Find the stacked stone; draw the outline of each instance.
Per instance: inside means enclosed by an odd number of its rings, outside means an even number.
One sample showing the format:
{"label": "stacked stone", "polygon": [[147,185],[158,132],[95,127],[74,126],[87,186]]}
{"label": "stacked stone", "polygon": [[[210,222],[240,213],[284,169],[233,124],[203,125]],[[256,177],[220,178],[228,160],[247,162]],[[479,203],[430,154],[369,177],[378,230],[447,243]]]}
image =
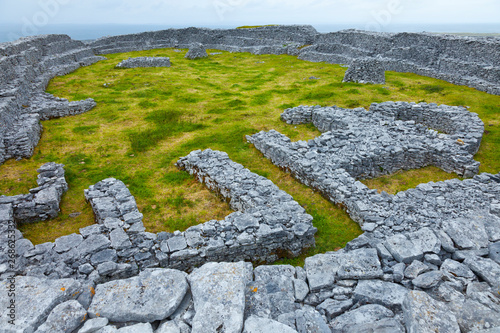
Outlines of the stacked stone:
{"label": "stacked stone", "polygon": [[363,58],[369,58],[378,60],[386,70],[402,72],[411,72],[444,80],[456,84],[466,85],[493,94],[500,94],[500,68],[497,63],[500,56],[500,45],[498,39],[475,37],[467,37],[421,33],[385,33],[351,30],[345,30],[336,32],[318,35],[313,45],[301,49],[299,59],[317,62],[325,62],[350,64],[354,59]]}
{"label": "stacked stone", "polygon": [[69,102],[67,99],[56,97],[51,94],[45,93],[40,93],[32,98],[32,102],[31,111],[39,115],[40,120],[46,120],[81,114],[90,111],[98,104],[91,98],[85,100]]}
{"label": "stacked stone", "polygon": [[[239,164],[232,162],[225,153],[208,150],[203,152],[196,151],[178,161],[178,166],[189,171],[230,202],[231,207],[237,211],[221,221],[212,220],[200,225],[191,227],[184,232],[151,234],[146,232],[135,199],[122,181],[111,178],[101,181],[85,190],[85,196],[92,207],[97,224],[80,229],[80,233],[61,237],[53,243],[45,243],[34,246],[15,229],[19,246],[17,255],[22,266],[14,271],[31,276],[57,278],[75,278],[93,283],[133,276],[144,269],[157,266],[189,270],[208,261],[234,261],[243,260],[261,262],[272,262],[283,256],[296,256],[306,249],[314,246],[314,235],[317,230],[311,225],[312,217],[291,197],[265,178],[252,173]],[[0,198],[0,217],[6,216],[4,224],[8,224],[9,219],[24,223],[35,221],[34,213],[38,213],[38,218],[48,216],[55,217],[57,213],[47,200],[67,189],[62,166],[50,163],[40,169],[39,188],[32,190],[33,194],[27,196],[5,197]],[[42,215],[38,207],[52,209]],[[0,266],[7,263],[8,257],[1,257]],[[0,274],[13,272],[7,269]],[[26,200],[31,195],[32,201]]]}
{"label": "stacked stone", "polygon": [[119,68],[127,68],[150,67],[170,67],[171,65],[169,57],[137,57],[133,58],[129,58],[119,63],[116,67]]}
{"label": "stacked stone", "polygon": [[60,204],[62,196],[68,189],[68,186],[64,176],[64,165],[51,162],[43,165],[37,170],[39,174],[37,179],[38,187],[31,189],[29,194],[13,196],[0,196],[0,204],[11,204],[13,209],[13,216],[17,224],[31,223],[51,219],[57,217],[60,211]]}
{"label": "stacked stone", "polygon": [[363,58],[359,59],[355,59],[350,63],[349,67],[346,72],[344,77],[343,82],[372,83],[373,84],[385,84],[385,69],[380,61],[376,59],[370,58]]}
{"label": "stacked stone", "polygon": [[171,29],[159,31],[100,38],[90,44],[96,54],[116,53],[174,47],[179,48],[189,48],[192,43],[201,43],[208,49],[217,49],[235,52],[250,52],[256,54],[289,54],[298,55],[300,45],[312,44],[315,40],[318,33],[312,26],[298,25],[290,26],[274,26],[249,29],[215,29],[199,28]]}
{"label": "stacked stone", "polygon": [[207,53],[203,44],[199,43],[192,43],[189,47],[189,49],[185,56],[186,59],[194,60],[208,57],[208,53]]}
{"label": "stacked stone", "polygon": [[[319,163],[331,165],[335,168],[342,168],[356,178],[375,177],[384,174],[389,174],[402,169],[412,169],[430,165],[434,165],[448,172],[453,172],[469,178],[478,172],[479,163],[473,160],[471,152],[475,153],[481,140],[484,128],[481,120],[474,113],[471,117],[466,109],[457,111],[448,128],[464,126],[453,124],[469,120],[475,120],[471,125],[471,134],[464,127],[450,134],[439,134],[436,130],[428,129],[427,125],[418,124],[413,120],[396,120],[386,113],[368,112],[362,108],[352,110],[335,107],[316,107],[299,106],[285,111],[282,115],[282,120],[293,124],[311,122],[324,134],[317,138],[308,142],[287,143],[287,149],[305,154],[309,153]],[[251,141],[265,141],[267,136],[280,143],[287,142],[286,138],[277,138],[280,134],[275,132],[257,134]],[[425,104],[418,104],[415,109],[428,106]],[[305,147],[308,151],[299,151]],[[445,110],[448,106],[441,106]]]}
{"label": "stacked stone", "polygon": [[31,156],[34,148],[38,142],[42,128],[39,121],[63,115],[80,113],[86,111],[94,101],[74,102],[70,103],[65,100],[57,100],[43,93],[48,83],[54,76],[66,74],[82,66],[89,65],[104,58],[95,56],[92,50],[81,42],[74,41],[64,35],[47,35],[22,38],[15,42],[0,44],[0,69],[2,73],[0,80],[0,148],[0,163],[10,158],[22,158]]}
{"label": "stacked stone", "polygon": [[[383,172],[378,166],[394,171],[393,166],[397,165],[403,168],[409,165],[415,166],[431,158],[423,153],[423,158],[408,157],[407,151],[415,150],[415,139],[408,140],[398,136],[391,144],[408,143],[408,147],[399,151],[399,155],[392,151],[388,156],[392,164],[381,164],[365,162],[372,153],[380,156],[383,152],[377,139],[386,135],[391,123],[386,117],[376,113],[370,113],[363,109],[348,111],[339,108],[299,107],[294,110],[288,110],[281,116],[288,123],[313,122],[322,130],[332,130],[313,140],[293,143],[285,136],[275,131],[258,133],[248,138],[258,149],[276,165],[291,172],[299,181],[318,190],[332,202],[343,204],[352,218],[362,225],[363,230],[370,231],[376,238],[382,238],[395,232],[408,231],[415,231],[424,226],[439,226],[447,219],[463,217],[478,211],[489,212],[499,192],[498,176],[487,174],[479,175],[470,180],[460,181],[456,179],[435,183],[422,184],[415,188],[393,195],[369,189],[355,178],[358,177],[375,176]],[[369,137],[368,141],[359,141],[356,132],[360,126],[378,124],[382,126],[369,132],[366,127],[362,130]],[[396,135],[400,131],[407,136],[415,131],[397,119],[395,130]],[[341,159],[349,150],[358,153],[342,161]],[[365,143],[371,149],[358,154],[360,148]],[[448,140],[451,147],[464,147],[451,140]],[[420,127],[420,133],[431,133],[424,127]],[[461,154],[468,154],[467,149]],[[438,134],[444,138],[446,134]],[[405,122],[412,124],[413,120]],[[457,123],[462,120],[456,118]]]}
{"label": "stacked stone", "polygon": [[209,29],[201,28],[171,29],[160,31],[102,38],[90,44],[93,48],[96,54],[115,53],[171,47],[188,48],[191,43],[198,42],[212,49],[220,49],[235,52],[250,52],[256,54],[298,54],[300,59],[311,61],[350,64],[356,59],[367,58],[378,61],[385,70],[414,73],[445,80],[457,84],[467,85],[492,94],[500,94],[500,68],[498,64],[500,49],[498,39],[489,38],[434,35],[423,33],[381,33],[364,31],[348,30],[324,34],[320,34],[312,26],[275,26],[250,29]]}
{"label": "stacked stone", "polygon": [[[211,332],[323,332],[467,332],[500,329],[500,283],[499,242],[491,244],[488,251],[460,251],[444,238],[447,234],[438,234],[424,228],[396,247],[390,238],[383,244],[372,244],[372,239],[364,235],[347,244],[346,249],[317,255],[307,258],[304,268],[285,265],[252,267],[251,263],[207,263],[190,274],[170,269],[147,269],[135,277],[97,284],[89,294],[87,284],[72,279],[54,280],[24,276],[15,277],[18,311],[13,329],[29,331],[50,332],[65,330],[69,332],[184,332],[188,333]],[[6,308],[9,303],[8,293],[1,293],[0,304]],[[0,317],[2,327],[7,327],[8,316]],[[1,281],[2,288],[7,289],[11,281]]]}
{"label": "stacked stone", "polygon": [[457,140],[471,154],[476,154],[480,146],[484,130],[484,124],[477,114],[469,111],[465,107],[457,106],[438,105],[434,103],[422,103],[392,102],[386,102],[382,103],[373,103],[370,107],[370,111],[377,112],[390,117],[393,117],[398,120],[409,121],[414,121],[421,124],[438,131],[449,135],[450,139]]}

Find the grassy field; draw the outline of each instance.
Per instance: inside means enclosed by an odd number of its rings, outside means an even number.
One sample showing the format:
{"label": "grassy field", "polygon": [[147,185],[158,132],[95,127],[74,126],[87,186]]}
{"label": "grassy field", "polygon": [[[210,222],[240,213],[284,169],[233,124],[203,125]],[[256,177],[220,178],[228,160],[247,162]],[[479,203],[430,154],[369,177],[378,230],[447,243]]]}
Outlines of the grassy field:
{"label": "grassy field", "polygon": [[[83,190],[103,179],[113,177],[123,180],[129,187],[144,215],[144,224],[149,232],[182,230],[211,219],[222,219],[231,212],[229,206],[184,172],[178,171],[173,163],[193,150],[210,148],[227,152],[231,159],[268,178],[295,198],[314,218],[314,224],[319,229],[316,240],[317,247],[306,255],[337,249],[360,234],[360,229],[345,212],[273,165],[245,140],[245,136],[264,130],[276,129],[295,140],[310,139],[320,134],[312,125],[291,126],[280,121],[279,116],[285,108],[301,105],[336,105],[349,108],[361,106],[368,108],[371,103],[391,100],[436,102],[452,105],[467,105],[481,116],[487,131],[477,158],[481,163],[481,171],[500,172],[500,143],[500,96],[494,96],[466,87],[453,85],[446,82],[413,74],[388,72],[386,85],[366,85],[341,82],[346,69],[338,65],[300,61],[294,56],[257,55],[225,52],[195,61],[183,59],[186,50],[162,49],[109,55],[108,59],[51,81],[48,92],[74,101],[90,97],[96,99],[97,107],[86,114],[43,122],[44,133],[32,159],[18,161],[11,160],[0,167],[0,194],[11,195],[23,193],[36,186],[36,169],[45,162],[53,161],[64,164],[70,189],[63,198],[61,215],[55,220],[22,226],[23,234],[36,244],[50,241],[94,223],[92,211],[84,199]],[[369,186],[393,193],[413,187],[423,182],[444,180],[456,176],[431,167],[364,182]],[[136,56],[169,56],[173,65],[169,68],[115,69],[115,65],[122,60]],[[301,258],[282,262],[300,263]],[[76,217],[68,217],[76,211],[82,214]],[[312,75],[321,79],[312,81]]]}

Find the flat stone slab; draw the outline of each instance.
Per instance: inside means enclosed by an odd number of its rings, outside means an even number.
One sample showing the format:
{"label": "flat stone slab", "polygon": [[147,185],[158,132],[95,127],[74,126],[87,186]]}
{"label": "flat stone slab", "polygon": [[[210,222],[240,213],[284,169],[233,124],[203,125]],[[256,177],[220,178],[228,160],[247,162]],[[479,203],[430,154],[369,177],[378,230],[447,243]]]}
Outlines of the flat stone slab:
{"label": "flat stone slab", "polygon": [[459,333],[460,329],[458,325],[456,317],[444,303],[435,300],[426,293],[422,291],[410,291],[407,296],[403,304],[403,318],[408,333],[429,333],[442,332]]}
{"label": "flat stone slab", "polygon": [[377,280],[360,280],[353,293],[353,300],[362,304],[379,304],[384,306],[393,310],[400,310],[408,292],[408,290],[399,284]]}
{"label": "flat stone slab", "polygon": [[338,279],[374,279],[382,277],[383,273],[376,249],[371,248],[369,249],[359,249],[338,255],[337,258],[340,268],[337,272]]}
{"label": "flat stone slab", "polygon": [[239,333],[242,331],[244,323],[245,297],[245,288],[248,282],[252,280],[252,267],[251,263],[240,262],[236,263],[208,263],[190,273],[189,280],[196,313],[193,319],[192,326],[192,333],[210,333],[214,332]]}
{"label": "flat stone slab", "polygon": [[185,273],[180,271],[168,269],[147,269],[135,277],[123,280],[118,280],[98,285],[95,289],[95,295],[88,310],[90,316],[94,318],[99,316],[107,318],[112,322],[151,322],[164,319],[171,315],[178,307],[185,295],[188,289],[188,285]]}
{"label": "flat stone slab", "polygon": [[115,68],[130,68],[151,67],[170,67],[171,65],[169,57],[136,57],[134,58],[129,58],[119,63]]}
{"label": "flat stone slab", "polygon": [[66,332],[72,332],[81,325],[81,323],[85,321],[87,312],[77,300],[71,300],[58,305],[52,311],[49,315],[46,321],[37,329],[36,333],[43,333]]}
{"label": "flat stone slab", "polygon": [[328,253],[329,254],[319,254],[305,259],[305,263],[304,267],[306,272],[310,290],[315,291],[325,288],[333,286],[335,279],[336,274],[339,268],[340,267],[336,258],[336,255]]}
{"label": "flat stone slab", "polygon": [[243,333],[271,333],[269,332],[278,333],[297,333],[297,331],[286,325],[268,318],[262,318],[254,316],[251,316],[245,321]]}
{"label": "flat stone slab", "polygon": [[374,304],[370,304],[368,305],[364,305],[354,310],[345,313],[335,318],[331,321],[329,325],[331,328],[332,333],[343,333],[348,326],[355,325],[360,325],[373,322],[378,321],[385,318],[390,318],[394,317],[394,313],[390,310],[380,305]]}
{"label": "flat stone slab", "polygon": [[471,216],[466,218],[461,218],[445,221],[444,220],[442,228],[450,237],[459,249],[478,249],[488,247],[489,243],[489,238],[482,219],[473,219]]}
{"label": "flat stone slab", "polygon": [[[0,282],[0,289],[4,291],[8,291],[11,283],[15,282],[15,291],[16,295],[15,302],[15,325],[11,326],[8,322],[10,318],[6,316],[7,312],[3,310],[0,319],[0,327],[9,327],[15,332],[32,332],[36,329],[44,322],[51,311],[58,305],[71,299],[74,294],[80,292],[81,285],[78,281],[71,279],[50,280],[27,276],[19,276],[13,281],[8,280]],[[0,305],[2,309],[7,309],[10,304],[10,299],[7,292],[1,292],[0,295]]]}

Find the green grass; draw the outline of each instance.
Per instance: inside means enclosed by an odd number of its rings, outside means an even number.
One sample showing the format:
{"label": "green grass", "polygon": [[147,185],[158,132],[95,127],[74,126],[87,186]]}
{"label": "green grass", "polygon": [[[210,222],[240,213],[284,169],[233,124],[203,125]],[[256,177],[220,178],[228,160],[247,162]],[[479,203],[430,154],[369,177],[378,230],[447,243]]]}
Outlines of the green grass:
{"label": "green grass", "polygon": [[[476,158],[481,162],[481,171],[497,173],[500,169],[500,98],[469,88],[414,74],[387,72],[385,85],[366,85],[354,83],[341,83],[346,69],[333,64],[305,62],[288,55],[256,55],[226,52],[193,62],[183,58],[185,52],[174,52],[172,48],[108,55],[106,60],[51,81],[47,92],[72,100],[93,97],[98,106],[86,114],[43,122],[44,132],[32,158],[19,161],[10,160],[0,167],[0,194],[11,195],[25,193],[36,185],[36,169],[45,162],[64,163],[70,190],[63,196],[61,216],[51,221],[22,226],[21,230],[27,238],[38,244],[75,232],[80,228],[94,223],[92,212],[83,195],[83,189],[108,177],[120,178],[129,188],[144,215],[144,224],[149,232],[184,230],[190,226],[214,219],[222,219],[232,211],[228,205],[187,173],[177,170],[173,163],[193,150],[210,148],[227,152],[232,160],[269,179],[292,196],[314,217],[313,223],[319,230],[316,237],[317,247],[300,258],[281,261],[300,264],[305,256],[340,248],[362,232],[341,208],[337,207],[272,164],[246,140],[245,136],[261,131],[274,129],[296,140],[313,138],[321,134],[311,125],[288,125],[279,120],[283,109],[299,105],[337,105],[343,107],[369,107],[372,102],[394,101],[433,102],[440,104],[467,105],[483,119],[487,130]],[[367,181],[370,187],[386,190],[393,193],[415,186],[419,183],[455,177],[435,168],[425,168]],[[113,69],[116,64],[130,56],[169,56],[173,64],[171,68]],[[74,212],[83,213],[75,218],[67,217]],[[313,75],[322,80],[308,80]]]}

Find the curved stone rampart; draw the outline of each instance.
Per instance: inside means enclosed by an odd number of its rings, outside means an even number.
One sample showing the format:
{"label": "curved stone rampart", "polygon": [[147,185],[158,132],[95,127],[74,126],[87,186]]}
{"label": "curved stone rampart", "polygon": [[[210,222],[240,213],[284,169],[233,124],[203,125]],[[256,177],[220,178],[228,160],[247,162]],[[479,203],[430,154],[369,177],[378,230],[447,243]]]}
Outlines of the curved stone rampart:
{"label": "curved stone rampart", "polygon": [[0,78],[0,164],[10,158],[29,158],[41,135],[42,127],[39,121],[63,116],[72,115],[88,111],[96,105],[92,99],[78,102],[69,102],[64,99],[57,98],[44,92],[50,80],[57,75],[63,75],[73,71],[82,66],[87,66],[104,58],[93,55],[93,51],[81,42],[72,40],[67,35],[46,35],[22,38],[15,42],[5,43],[0,43],[0,70],[2,74]]}
{"label": "curved stone rampart", "polygon": [[449,35],[439,35],[424,33],[382,33],[352,30],[341,31],[323,34],[319,34],[314,44],[301,50],[299,59],[311,61],[320,61],[349,64],[357,58],[375,58],[383,64],[386,71],[409,72],[444,80],[456,84],[469,86],[496,95],[500,94],[500,70],[498,59],[500,59],[500,44],[498,38],[464,37]]}
{"label": "curved stone rampart", "polygon": [[410,72],[445,80],[456,84],[465,85],[494,94],[500,94],[500,44],[497,38],[465,37],[446,35],[436,35],[424,33],[382,33],[353,30],[346,30],[323,34],[319,33],[311,26],[274,26],[249,29],[216,29],[198,28],[174,29],[102,38],[89,44],[97,54],[114,53],[170,47],[188,48],[191,42],[200,42],[207,48],[258,54],[287,54],[298,55],[300,59],[311,61],[322,61],[341,64],[350,64],[358,58],[371,58],[381,63],[385,70],[403,72]]}

